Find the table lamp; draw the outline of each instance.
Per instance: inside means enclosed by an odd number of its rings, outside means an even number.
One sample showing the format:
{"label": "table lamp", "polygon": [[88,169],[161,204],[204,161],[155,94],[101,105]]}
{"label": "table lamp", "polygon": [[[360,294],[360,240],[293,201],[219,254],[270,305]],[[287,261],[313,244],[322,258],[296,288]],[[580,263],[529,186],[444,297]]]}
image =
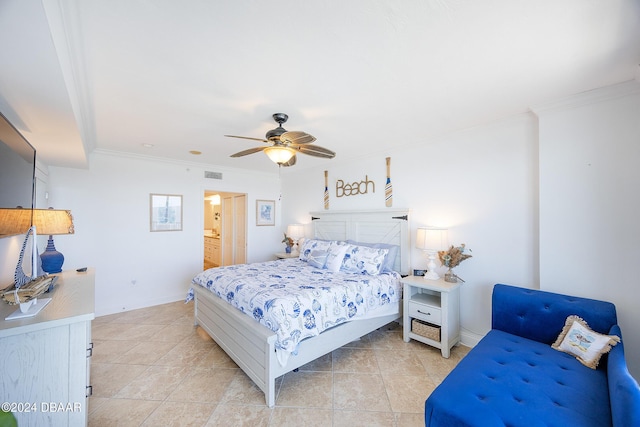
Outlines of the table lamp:
{"label": "table lamp", "polygon": [[423,279],[430,280],[437,280],[441,277],[435,271],[436,267],[435,260],[438,251],[447,247],[447,229],[428,227],[418,227],[417,231],[416,248],[421,249],[427,253],[428,257],[427,274],[426,272]]}
{"label": "table lamp", "polygon": [[73,218],[69,210],[47,209],[34,209],[33,214],[33,224],[36,228],[38,234],[43,235],[49,235],[47,246],[44,252],[40,256],[42,263],[42,269],[48,273],[58,273],[62,271],[61,267],[64,261],[64,256],[56,250],[53,239],[53,235],[74,234],[74,229]]}

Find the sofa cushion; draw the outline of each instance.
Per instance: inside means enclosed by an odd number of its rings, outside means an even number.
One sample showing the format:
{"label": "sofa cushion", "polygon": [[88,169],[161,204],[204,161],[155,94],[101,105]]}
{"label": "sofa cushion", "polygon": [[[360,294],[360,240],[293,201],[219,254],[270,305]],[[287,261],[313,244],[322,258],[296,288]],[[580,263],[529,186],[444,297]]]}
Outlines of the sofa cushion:
{"label": "sofa cushion", "polygon": [[620,340],[619,336],[614,336],[600,334],[591,330],[586,322],[578,316],[573,315],[567,317],[564,328],[551,348],[573,355],[584,365],[593,369],[597,367],[601,357],[610,351]]}
{"label": "sofa cushion", "polygon": [[594,370],[583,365],[570,355],[554,350],[548,345],[498,330],[491,330],[468,354],[436,389],[427,400],[425,406],[425,425],[452,426],[606,426],[612,425],[606,369],[602,367]]}

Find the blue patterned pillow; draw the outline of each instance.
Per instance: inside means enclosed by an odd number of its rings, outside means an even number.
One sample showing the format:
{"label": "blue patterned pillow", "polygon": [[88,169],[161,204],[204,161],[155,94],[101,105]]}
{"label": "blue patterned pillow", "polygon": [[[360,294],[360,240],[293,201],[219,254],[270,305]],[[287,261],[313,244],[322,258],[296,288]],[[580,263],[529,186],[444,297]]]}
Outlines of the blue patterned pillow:
{"label": "blue patterned pillow", "polygon": [[399,246],[397,245],[382,243],[369,243],[357,242],[349,239],[346,243],[358,246],[365,246],[375,248],[380,248],[389,250],[382,267],[382,272],[392,271],[394,270],[395,262],[399,252]]}
{"label": "blue patterned pillow", "polygon": [[312,250],[309,255],[307,259],[308,264],[314,267],[321,269],[325,268],[325,264],[327,263],[327,259],[329,255],[329,251],[317,250]]}
{"label": "blue patterned pillow", "polygon": [[299,259],[303,261],[308,261],[309,256],[313,250],[328,251],[331,241],[320,240],[314,239],[306,239],[301,247],[300,252]]}
{"label": "blue patterned pillow", "polygon": [[329,270],[333,272],[338,272],[342,265],[343,260],[349,246],[341,242],[333,242],[329,249],[327,260],[325,267]]}
{"label": "blue patterned pillow", "polygon": [[342,264],[341,270],[353,273],[373,275],[378,275],[382,270],[384,261],[390,249],[377,248],[355,245],[349,245]]}

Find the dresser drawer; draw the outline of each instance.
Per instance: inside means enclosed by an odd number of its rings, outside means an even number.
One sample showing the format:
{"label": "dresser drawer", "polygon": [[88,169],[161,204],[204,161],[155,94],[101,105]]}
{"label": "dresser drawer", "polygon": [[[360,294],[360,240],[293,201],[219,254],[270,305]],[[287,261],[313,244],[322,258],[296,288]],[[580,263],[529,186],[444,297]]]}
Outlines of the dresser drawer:
{"label": "dresser drawer", "polygon": [[417,318],[436,325],[441,325],[441,310],[439,307],[422,302],[424,301],[419,301],[412,298],[409,302],[409,316],[413,318]]}

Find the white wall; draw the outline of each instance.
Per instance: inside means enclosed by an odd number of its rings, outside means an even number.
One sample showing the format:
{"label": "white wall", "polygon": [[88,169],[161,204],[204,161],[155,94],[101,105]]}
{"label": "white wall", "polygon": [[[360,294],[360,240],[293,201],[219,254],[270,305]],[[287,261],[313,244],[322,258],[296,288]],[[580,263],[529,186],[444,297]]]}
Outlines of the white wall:
{"label": "white wall", "polygon": [[[450,242],[454,244],[466,243],[473,251],[473,257],[460,265],[455,271],[466,281],[461,290],[461,318],[464,342],[472,345],[490,329],[490,301],[492,286],[498,282],[533,288],[538,287],[537,177],[537,123],[534,114],[525,114],[488,125],[462,131],[434,141],[417,141],[401,146],[391,140],[388,152],[364,154],[361,158],[340,160],[339,154],[321,169],[294,170],[283,176],[283,223],[310,223],[309,211],[323,210],[324,168],[329,172],[330,210],[362,209],[385,209],[384,188],[386,178],[385,157],[390,156],[394,207],[411,209],[411,239],[415,239],[415,228],[424,225],[448,226]],[[336,181],[359,182],[366,177],[375,183],[375,192],[354,196],[336,198]],[[412,268],[426,268],[426,258],[421,251],[412,249]]]}
{"label": "white wall", "polygon": [[636,378],[640,378],[640,331],[637,327],[640,323],[640,291],[637,264],[640,259],[640,226],[637,221],[640,210],[640,84],[632,82],[589,92],[537,109],[540,119],[540,237],[541,289],[611,301],[616,305],[619,323],[624,337],[625,351],[630,370]]}
{"label": "white wall", "polygon": [[[178,300],[185,297],[192,277],[201,270],[203,261],[204,191],[210,189],[248,193],[248,262],[270,260],[274,252],[280,250],[281,227],[255,227],[255,199],[278,200],[280,193],[279,175],[256,174],[194,164],[176,163],[145,158],[125,157],[107,153],[95,153],[91,156],[89,170],[50,167],[51,204],[59,208],[70,209],[74,217],[75,235],[56,237],[56,248],[65,255],[64,270],[87,266],[96,267],[96,316]],[[183,196],[183,230],[172,232],[149,232],[149,193],[178,194]],[[204,170],[223,172],[223,180],[204,179]]]}

